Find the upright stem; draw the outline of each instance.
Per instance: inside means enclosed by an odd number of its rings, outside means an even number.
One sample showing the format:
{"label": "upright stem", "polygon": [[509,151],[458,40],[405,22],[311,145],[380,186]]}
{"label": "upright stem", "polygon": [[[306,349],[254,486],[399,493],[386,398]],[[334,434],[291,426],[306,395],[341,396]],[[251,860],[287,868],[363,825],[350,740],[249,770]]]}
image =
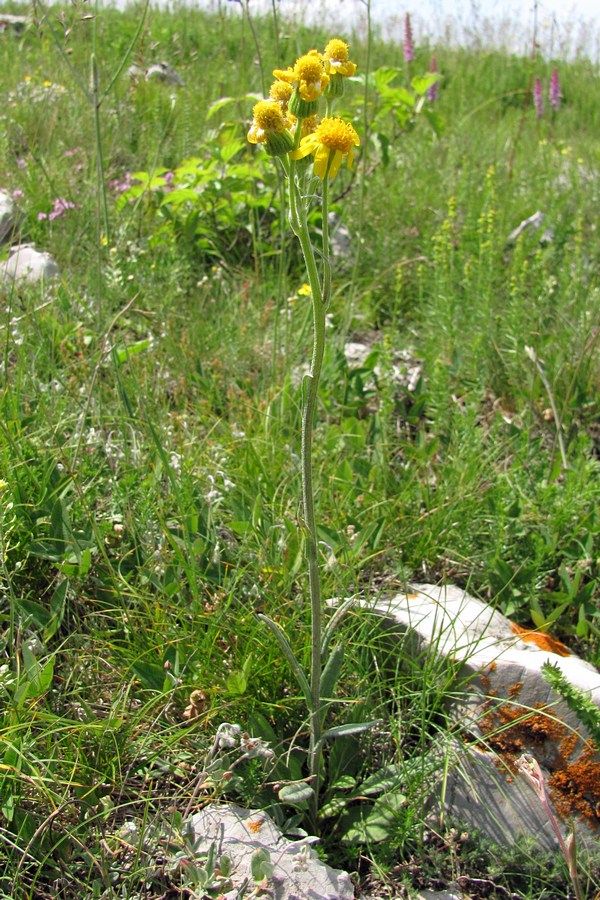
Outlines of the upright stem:
{"label": "upright stem", "polygon": [[301,440],[301,456],[303,517],[306,536],[311,616],[311,703],[309,711],[310,740],[309,755],[309,766],[313,789],[313,812],[315,820],[318,806],[322,743],[322,728],[323,722],[321,692],[322,650],[322,606],[312,468],[312,442],[314,419],[325,344],[325,315],[327,299],[324,295],[308,230],[304,205],[296,178],[296,166],[294,160],[290,164],[290,202],[292,227],[299,240],[304,257],[312,296],[313,314],[313,348],[310,371],[304,380],[304,391]]}

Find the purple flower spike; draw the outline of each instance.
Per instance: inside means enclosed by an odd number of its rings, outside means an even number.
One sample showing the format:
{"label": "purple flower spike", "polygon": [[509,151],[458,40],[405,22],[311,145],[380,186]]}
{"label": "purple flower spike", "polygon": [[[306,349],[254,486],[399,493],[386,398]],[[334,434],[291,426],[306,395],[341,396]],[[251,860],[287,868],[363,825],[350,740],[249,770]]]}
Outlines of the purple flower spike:
{"label": "purple flower spike", "polygon": [[[427,92],[427,96],[428,100],[432,103],[438,100],[438,84],[437,82],[429,88]],[[429,70],[432,73],[437,73],[437,64],[435,56],[432,56],[431,58]]]}
{"label": "purple flower spike", "polygon": [[560,108],[561,96],[562,96],[560,88],[558,72],[556,66],[552,71],[549,93],[549,105],[552,110],[557,110]]}
{"label": "purple flower spike", "polygon": [[410,16],[407,12],[405,16],[403,50],[404,60],[408,63],[412,62],[415,58],[411,24],[410,20]]}
{"label": "purple flower spike", "polygon": [[536,116],[539,120],[543,116],[544,108],[544,104],[542,90],[541,80],[538,75],[535,80],[534,88],[533,92],[534,98],[534,104],[536,112]]}

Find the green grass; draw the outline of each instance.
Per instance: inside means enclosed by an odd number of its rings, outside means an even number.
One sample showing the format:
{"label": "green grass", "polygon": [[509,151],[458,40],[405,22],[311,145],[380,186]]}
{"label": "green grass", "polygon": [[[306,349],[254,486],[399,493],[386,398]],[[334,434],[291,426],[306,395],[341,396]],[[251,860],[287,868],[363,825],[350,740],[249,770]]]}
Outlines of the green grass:
{"label": "green grass", "polygon": [[[272,740],[280,768],[271,774],[253,760],[225,795],[273,807],[276,794],[262,783],[303,773],[307,724],[287,665],[255,613],[264,612],[281,623],[304,661],[310,645],[299,501],[298,435],[301,399],[297,373],[310,350],[310,310],[298,290],[306,279],[281,206],[281,189],[272,161],[244,141],[253,101],[272,68],[323,42],[327,35],[254,20],[189,10],[120,12],[71,6],[40,11],[41,26],[0,36],[0,71],[7,96],[0,133],[0,184],[23,193],[21,238],[53,253],[63,273],[57,288],[2,286],[0,429],[0,693],[0,889],[6,897],[158,896],[180,877],[164,868],[217,726],[227,720]],[[564,101],[559,113],[538,121],[525,99],[532,73],[548,81],[554,61],[440,47],[419,48],[413,72],[426,72],[432,50],[443,75],[437,109],[445,127],[438,138],[422,116],[406,126],[384,107],[377,89],[354,84],[343,104],[363,136],[365,120],[373,125],[361,161],[334,181],[330,196],[354,240],[351,257],[337,261],[314,450],[325,597],[396,590],[410,580],[453,581],[525,624],[545,625],[594,664],[600,664],[598,600],[599,253],[597,239],[600,93],[597,68],[586,61],[558,62]],[[383,719],[370,738],[341,741],[330,755],[326,803],[337,802],[343,818],[328,820],[327,830],[349,828],[348,809],[332,789],[333,773],[360,782],[380,766],[403,764],[405,803],[382,843],[341,850],[324,842],[331,861],[365,876],[365,856],[399,883],[453,879],[462,854],[470,876],[483,872],[522,897],[567,897],[567,874],[486,846],[424,835],[422,761],[429,746],[448,733],[443,704],[454,686],[430,670],[404,666],[364,615],[352,614],[342,632],[347,651],[334,722]],[[126,173],[177,171],[192,156],[203,160],[204,188],[191,206],[168,201],[165,185],[120,199]],[[184,88],[129,81],[127,67],[165,59],[183,76]],[[507,234],[539,208],[554,237],[545,247],[529,232],[509,248]],[[399,64],[400,49],[373,37],[372,69]],[[368,341],[373,351],[357,372],[342,352],[348,339]],[[394,377],[402,353],[421,369],[411,389]],[[100,72],[97,122],[88,80],[93,52]],[[193,691],[203,691],[200,716],[191,723],[183,714]],[[76,205],[54,221],[43,219],[59,196]],[[367,47],[354,35],[351,54],[364,74]],[[134,821],[138,836],[126,841],[119,829]]]}

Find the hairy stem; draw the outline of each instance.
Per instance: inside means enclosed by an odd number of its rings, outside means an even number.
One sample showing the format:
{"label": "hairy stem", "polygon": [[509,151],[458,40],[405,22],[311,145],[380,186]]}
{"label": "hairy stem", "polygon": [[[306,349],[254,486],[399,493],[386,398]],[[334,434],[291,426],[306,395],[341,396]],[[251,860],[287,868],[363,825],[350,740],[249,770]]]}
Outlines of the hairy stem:
{"label": "hairy stem", "polygon": [[312,464],[312,444],[314,421],[325,342],[325,317],[326,303],[309,234],[304,204],[296,175],[296,166],[293,161],[290,166],[290,203],[292,227],[300,242],[306,265],[312,295],[313,317],[313,346],[310,370],[304,381],[301,445],[303,520],[306,537],[311,616],[311,675],[310,679],[311,699],[309,713],[310,738],[309,763],[313,789],[313,813],[315,820],[317,815],[322,746],[322,730],[323,722],[321,692],[322,654],[322,608]]}

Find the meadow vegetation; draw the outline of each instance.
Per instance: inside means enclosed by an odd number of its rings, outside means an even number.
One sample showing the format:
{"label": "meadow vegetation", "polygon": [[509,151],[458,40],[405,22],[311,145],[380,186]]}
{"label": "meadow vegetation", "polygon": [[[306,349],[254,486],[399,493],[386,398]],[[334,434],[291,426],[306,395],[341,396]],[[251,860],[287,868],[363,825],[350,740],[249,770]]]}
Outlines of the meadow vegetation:
{"label": "meadow vegetation", "polygon": [[[281,823],[302,827],[302,814],[280,803],[274,785],[306,774],[306,712],[286,660],[258,613],[282,624],[299,659],[309,660],[310,635],[300,502],[299,436],[302,372],[310,354],[311,316],[301,255],[289,229],[282,175],[271,158],[245,140],[254,104],[271,82],[271,71],[333,36],[289,25],[283,19],[184,9],[98,9],[77,2],[67,7],[34,6],[34,22],[20,35],[0,30],[0,185],[14,194],[21,212],[19,238],[53,253],[63,273],[55,286],[0,284],[1,387],[0,396],[0,898],[204,896],[188,867],[179,835],[186,811],[213,795],[264,807]],[[599,564],[600,262],[600,84],[597,65],[439,46],[418,46],[408,74],[402,51],[373,31],[368,40],[346,33],[358,71],[339,106],[362,138],[354,168],[341,170],[329,189],[335,227],[348,229],[348,249],[337,253],[313,449],[324,598],[403,590],[409,582],[451,582],[492,603],[520,624],[547,629],[585,658],[600,666]],[[327,756],[321,810],[322,854],[360,879],[381,878],[380,896],[409,896],[414,887],[485,873],[488,888],[471,886],[473,896],[568,897],[567,867],[519,848],[506,853],[472,834],[437,829],[424,821],[428,751],[449,736],[443,708],[454,687],[450,672],[402,660],[365,613],[350,611],[341,627],[346,655],[331,723],[381,720],[368,734],[338,739]],[[218,757],[205,766],[218,727],[226,721],[271,744],[273,759]],[[406,99],[410,78],[427,73],[433,53],[441,76],[438,98],[417,112]],[[560,72],[561,107],[537,117],[531,94],[536,76],[547,89],[554,66]],[[164,59],[181,75],[181,87],[127,74]],[[508,234],[539,209],[545,221],[509,243]],[[377,808],[383,782],[367,781],[382,770],[396,802]],[[599,869],[583,861],[589,896],[598,889]],[[344,352],[350,342],[368,345],[358,364]]]}

